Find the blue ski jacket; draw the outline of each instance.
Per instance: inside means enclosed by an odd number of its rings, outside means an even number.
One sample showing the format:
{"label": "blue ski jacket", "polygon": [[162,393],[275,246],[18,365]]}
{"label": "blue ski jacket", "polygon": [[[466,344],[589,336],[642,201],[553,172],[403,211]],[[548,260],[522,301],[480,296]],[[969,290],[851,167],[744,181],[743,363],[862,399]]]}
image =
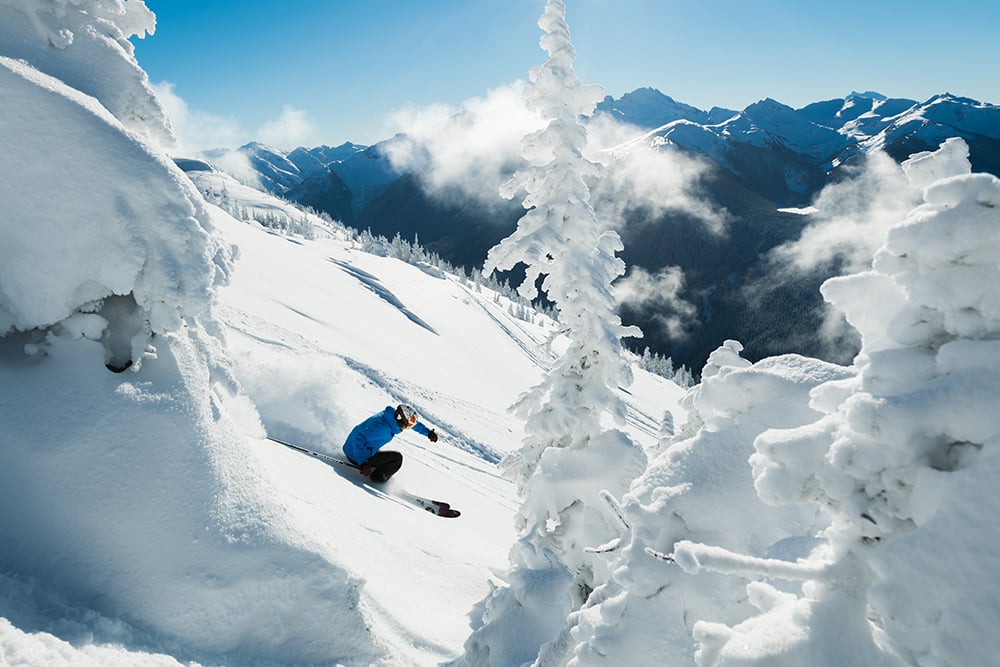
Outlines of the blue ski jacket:
{"label": "blue ski jacket", "polygon": [[[360,465],[364,463],[396,435],[402,432],[394,417],[395,406],[387,406],[383,411],[368,418],[354,427],[348,436],[342,448],[346,456],[354,463]],[[413,427],[415,431],[425,436],[429,435],[430,429],[419,420]]]}

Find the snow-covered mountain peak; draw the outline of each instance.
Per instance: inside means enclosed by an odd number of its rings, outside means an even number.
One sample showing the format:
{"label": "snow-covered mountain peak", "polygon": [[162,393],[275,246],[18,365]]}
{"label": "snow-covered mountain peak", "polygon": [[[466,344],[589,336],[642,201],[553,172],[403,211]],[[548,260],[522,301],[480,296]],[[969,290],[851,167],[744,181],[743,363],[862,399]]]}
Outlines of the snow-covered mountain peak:
{"label": "snow-covered mountain peak", "polygon": [[852,100],[863,99],[875,101],[884,101],[889,98],[879,92],[871,91],[865,91],[861,92],[853,91],[846,96],[845,100],[849,101]]}
{"label": "snow-covered mountain peak", "polygon": [[643,129],[662,127],[674,121],[683,119],[699,123],[709,123],[709,114],[693,106],[678,102],[655,88],[643,87],[628,93],[617,99],[607,96],[597,107],[597,111],[608,113],[619,119]]}
{"label": "snow-covered mountain peak", "polygon": [[767,145],[778,144],[798,154],[805,156],[817,164],[825,162],[845,147],[847,142],[844,137],[834,130],[813,122],[792,108],[771,98],[766,98],[749,106],[735,119],[727,125],[732,135],[754,138],[756,133],[763,134],[763,144],[760,138],[750,141],[755,145]]}

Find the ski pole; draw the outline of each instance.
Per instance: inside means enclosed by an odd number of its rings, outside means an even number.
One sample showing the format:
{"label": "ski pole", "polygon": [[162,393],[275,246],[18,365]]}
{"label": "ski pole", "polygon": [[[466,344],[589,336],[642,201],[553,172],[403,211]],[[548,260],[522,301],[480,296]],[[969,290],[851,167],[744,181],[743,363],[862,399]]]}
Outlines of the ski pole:
{"label": "ski pole", "polygon": [[267,439],[287,447],[323,460],[336,463],[356,469],[360,469],[361,466],[355,464],[349,461],[325,454],[269,436],[266,436]]}

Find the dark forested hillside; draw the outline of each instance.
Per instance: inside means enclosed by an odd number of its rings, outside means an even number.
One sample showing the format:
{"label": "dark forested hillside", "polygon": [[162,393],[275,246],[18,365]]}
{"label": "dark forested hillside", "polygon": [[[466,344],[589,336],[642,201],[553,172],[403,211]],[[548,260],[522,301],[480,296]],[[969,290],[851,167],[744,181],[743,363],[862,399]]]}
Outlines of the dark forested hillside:
{"label": "dark forested hillside", "polygon": [[[824,187],[845,178],[845,166],[861,166],[872,151],[881,150],[899,162],[918,152],[933,150],[948,137],[959,136],[967,142],[973,170],[1000,174],[1000,107],[946,94],[921,102],[856,92],[844,99],[818,102],[796,110],[768,98],[739,111],[716,108],[706,112],[675,101],[654,89],[641,89],[617,99],[605,98],[597,112],[634,125],[657,150],[681,151],[711,164],[699,183],[701,203],[726,214],[727,223],[721,232],[713,231],[689,214],[675,211],[653,215],[642,209],[629,211],[620,232],[625,246],[621,256],[628,266],[652,272],[679,266],[685,279],[679,296],[690,305],[671,313],[673,300],[653,298],[621,307],[624,322],[642,327],[645,339],[628,343],[640,350],[646,347],[698,372],[710,352],[730,337],[741,341],[750,360],[791,351],[836,362],[849,362],[858,347],[852,334],[823,335],[824,309],[818,286],[839,269],[834,263],[805,274],[789,274],[771,263],[769,252],[778,245],[798,238],[811,216],[780,211],[784,208],[809,206]],[[427,188],[419,171],[400,169],[389,158],[394,138],[367,148],[350,144],[335,148],[298,149],[287,156],[265,146],[250,144],[243,148],[268,190],[325,213],[350,225],[391,239],[397,234],[470,271],[482,266],[487,250],[511,233],[523,212],[519,200],[486,203],[454,186]],[[681,327],[663,327],[663,319],[681,316]]]}

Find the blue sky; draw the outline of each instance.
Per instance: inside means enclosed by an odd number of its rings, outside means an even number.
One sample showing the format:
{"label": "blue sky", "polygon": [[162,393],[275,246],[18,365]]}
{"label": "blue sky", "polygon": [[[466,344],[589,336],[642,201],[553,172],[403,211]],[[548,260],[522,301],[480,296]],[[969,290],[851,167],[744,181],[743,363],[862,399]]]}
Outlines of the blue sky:
{"label": "blue sky", "polygon": [[[544,0],[242,0],[235,2],[200,0],[145,0],[157,17],[156,34],[134,40],[138,61],[170,100],[168,107],[180,106],[187,121],[178,123],[191,147],[231,146],[262,137],[304,145],[377,142],[398,130],[393,112],[436,104],[459,105],[523,78],[547,57],[538,44]],[[705,109],[715,106],[739,109],[768,96],[794,107],[864,89],[921,100],[946,91],[1000,104],[995,45],[1000,33],[1000,2],[989,0],[837,0],[567,0],[567,19],[577,51],[576,73],[583,82],[600,84],[614,97],[643,86],[655,87],[680,101]]]}

